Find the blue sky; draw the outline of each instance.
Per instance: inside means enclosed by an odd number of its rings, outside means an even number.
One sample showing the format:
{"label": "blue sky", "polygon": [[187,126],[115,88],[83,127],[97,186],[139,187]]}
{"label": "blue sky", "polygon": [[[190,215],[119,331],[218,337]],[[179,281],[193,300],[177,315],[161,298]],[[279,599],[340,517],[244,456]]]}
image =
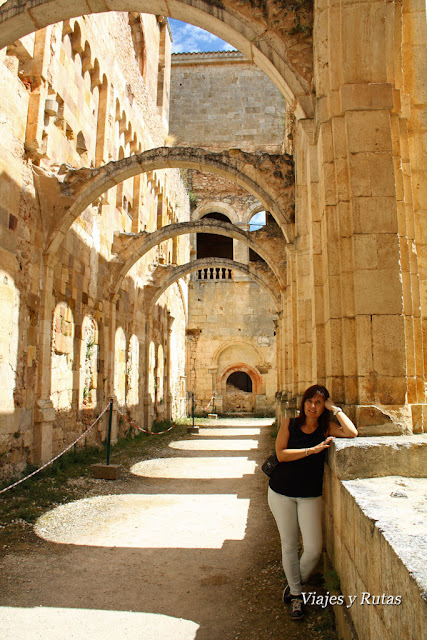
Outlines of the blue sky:
{"label": "blue sky", "polygon": [[172,53],[193,52],[220,51],[225,51],[234,50],[234,47],[208,32],[192,25],[170,18],[169,20],[173,36]]}
{"label": "blue sky", "polygon": [[256,230],[260,228],[262,226],[266,224],[266,216],[265,211],[261,211],[253,216],[250,221],[250,231]]}

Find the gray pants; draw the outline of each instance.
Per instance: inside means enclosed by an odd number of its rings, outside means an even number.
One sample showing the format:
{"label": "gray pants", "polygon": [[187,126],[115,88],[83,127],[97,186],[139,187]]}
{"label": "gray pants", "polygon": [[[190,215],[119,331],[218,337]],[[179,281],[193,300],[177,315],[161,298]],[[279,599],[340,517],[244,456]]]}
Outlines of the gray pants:
{"label": "gray pants", "polygon": [[[292,595],[301,595],[301,584],[307,581],[319,560],[322,549],[322,497],[308,498],[289,497],[276,493],[269,486],[268,493],[268,503],[277,524],[281,540],[283,569]],[[301,531],[303,542],[303,554],[299,560],[298,555],[298,526]]]}

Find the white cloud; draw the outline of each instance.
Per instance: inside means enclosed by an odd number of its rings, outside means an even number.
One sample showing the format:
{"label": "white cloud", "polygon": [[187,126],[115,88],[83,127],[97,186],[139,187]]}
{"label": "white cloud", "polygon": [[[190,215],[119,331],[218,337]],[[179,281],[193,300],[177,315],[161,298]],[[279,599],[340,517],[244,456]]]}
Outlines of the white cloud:
{"label": "white cloud", "polygon": [[187,23],[172,19],[169,20],[171,27],[173,36],[172,53],[193,52],[220,51],[226,51],[235,50],[233,46],[225,42],[216,36],[204,30]]}

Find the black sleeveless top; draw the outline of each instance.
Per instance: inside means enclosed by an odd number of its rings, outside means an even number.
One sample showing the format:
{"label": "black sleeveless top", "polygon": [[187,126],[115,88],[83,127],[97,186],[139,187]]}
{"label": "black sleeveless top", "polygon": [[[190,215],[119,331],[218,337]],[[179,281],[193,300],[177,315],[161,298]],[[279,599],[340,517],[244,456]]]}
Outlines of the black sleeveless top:
{"label": "black sleeveless top", "polygon": [[[317,497],[322,495],[324,465],[326,450],[325,448],[323,451],[317,454],[312,454],[297,460],[285,462],[280,462],[275,468],[270,478],[269,487],[277,493],[291,497]],[[290,435],[287,448],[292,449],[303,449],[312,447],[325,440],[325,435],[319,425],[312,434],[307,434],[302,431],[295,419],[291,419],[289,426]]]}

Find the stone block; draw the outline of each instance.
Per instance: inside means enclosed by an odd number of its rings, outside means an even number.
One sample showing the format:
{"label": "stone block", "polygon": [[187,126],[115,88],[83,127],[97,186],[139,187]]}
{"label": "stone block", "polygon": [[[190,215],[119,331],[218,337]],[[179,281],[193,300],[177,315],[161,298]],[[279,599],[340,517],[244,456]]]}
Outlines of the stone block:
{"label": "stone block", "polygon": [[377,152],[384,151],[391,152],[392,148],[390,115],[388,111],[362,111],[358,112],[350,112],[346,113],[345,118],[347,131],[348,149],[350,153],[369,152]]}
{"label": "stone block", "polygon": [[335,439],[333,445],[328,451],[328,464],[333,474],[342,480],[349,480],[359,478],[367,478],[397,475],[412,478],[423,478],[427,467],[427,434],[422,435],[372,436],[367,437],[361,436],[354,439]]}
{"label": "stone block", "polygon": [[388,110],[393,108],[393,85],[390,83],[359,83],[355,84],[348,84],[342,85],[340,89],[342,109],[343,111],[370,110],[375,109]]}
{"label": "stone block", "polygon": [[403,310],[402,287],[399,270],[371,270],[361,269],[355,273],[355,302],[356,314],[366,315],[397,314],[401,314]]}
{"label": "stone block", "polygon": [[108,464],[110,465],[98,463],[91,465],[93,474],[93,477],[101,479],[110,480],[116,480],[120,478],[121,472],[121,465],[113,464]]}
{"label": "stone block", "polygon": [[377,374],[388,376],[404,376],[406,369],[405,346],[405,334],[404,317],[401,315],[381,316],[373,316],[372,321],[373,353],[373,366]]}
{"label": "stone block", "polygon": [[373,197],[371,198],[359,197],[352,199],[352,208],[354,229],[354,233],[396,233],[398,229],[398,221],[396,203],[395,197]]}
{"label": "stone block", "polygon": [[369,153],[357,153],[351,155],[349,158],[350,180],[351,194],[352,198],[368,197],[372,196],[371,178],[369,162]]}
{"label": "stone block", "polygon": [[377,269],[379,265],[378,265],[377,242],[375,234],[356,234],[353,236],[354,250],[354,261],[355,269]]}

